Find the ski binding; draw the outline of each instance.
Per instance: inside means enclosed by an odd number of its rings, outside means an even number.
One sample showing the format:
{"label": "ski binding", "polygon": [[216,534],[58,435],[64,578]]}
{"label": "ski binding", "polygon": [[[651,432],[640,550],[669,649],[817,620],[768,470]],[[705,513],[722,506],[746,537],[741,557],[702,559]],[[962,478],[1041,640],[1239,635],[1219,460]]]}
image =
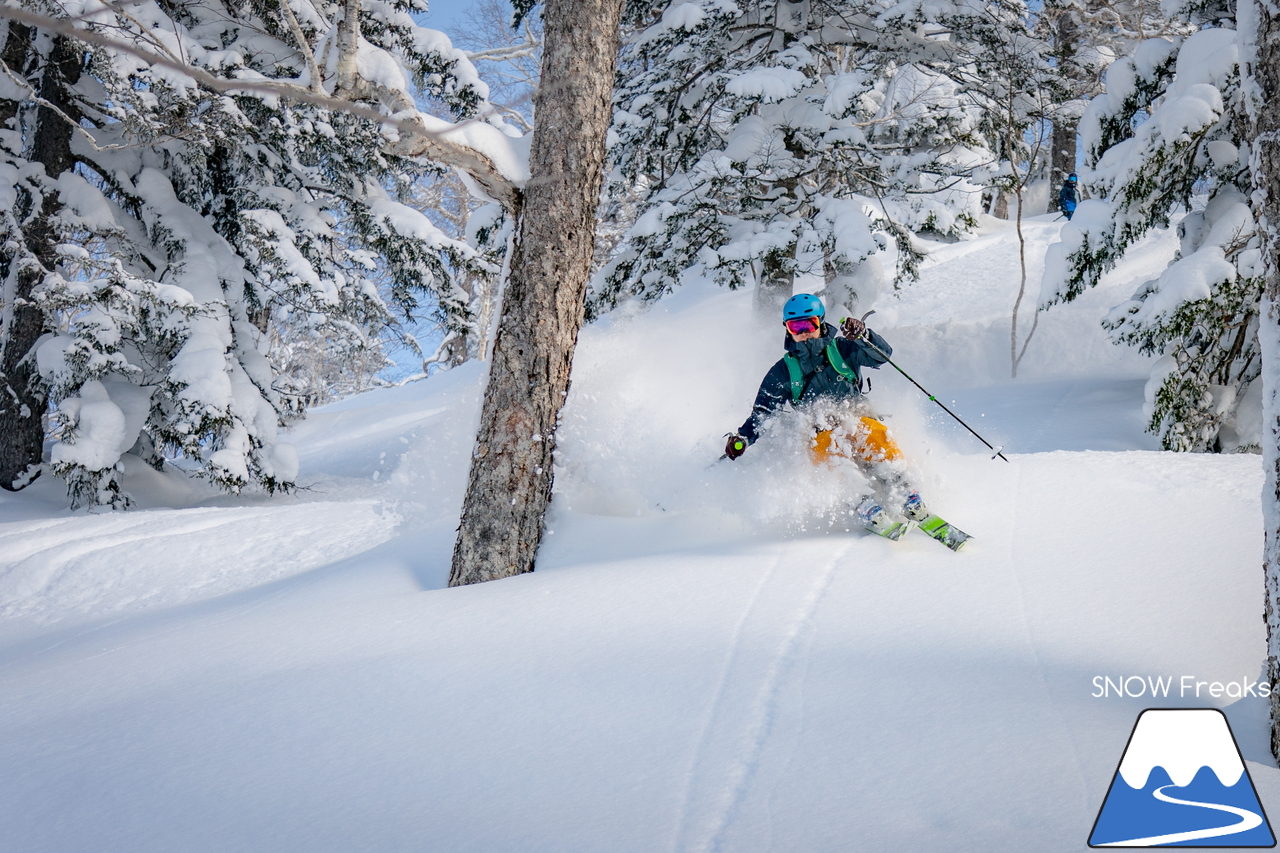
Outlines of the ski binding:
{"label": "ski binding", "polygon": [[892,541],[896,541],[916,526],[916,522],[909,520],[897,521],[893,519],[872,498],[867,498],[855,509],[855,514],[862,523],[865,529]]}

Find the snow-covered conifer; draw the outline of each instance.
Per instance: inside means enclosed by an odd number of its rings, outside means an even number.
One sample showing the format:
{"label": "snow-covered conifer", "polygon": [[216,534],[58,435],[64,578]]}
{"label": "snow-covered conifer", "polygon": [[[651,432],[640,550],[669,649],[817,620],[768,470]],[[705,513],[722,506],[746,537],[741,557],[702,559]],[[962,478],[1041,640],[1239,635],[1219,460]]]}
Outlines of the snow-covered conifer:
{"label": "snow-covered conifer", "polygon": [[[1141,283],[1130,300],[1114,308],[1103,321],[1115,340],[1159,356],[1146,389],[1148,426],[1166,449],[1195,451],[1256,449],[1259,438],[1259,360],[1257,325],[1263,273],[1250,190],[1248,124],[1242,96],[1234,4],[1188,4],[1182,15],[1203,27],[1185,39],[1149,39],[1106,72],[1106,92],[1091,102],[1080,125],[1090,167],[1081,177],[1100,200],[1084,201],[1049,252],[1041,299],[1042,307],[1073,299],[1097,282],[1138,239],[1154,228],[1168,227],[1179,211],[1189,211],[1178,225],[1180,248],[1160,277]],[[1200,209],[1195,198],[1207,190],[1209,199]]]}
{"label": "snow-covered conifer", "polygon": [[[1056,190],[1077,166],[1077,125],[1088,100],[1103,92],[1103,77],[1108,67],[1119,57],[1131,56],[1139,44],[1151,38],[1171,38],[1188,35],[1196,29],[1185,17],[1170,17],[1160,4],[1146,0],[1046,0],[1036,21],[1036,30],[1051,44],[1052,55],[1066,93],[1052,115],[1052,135],[1049,179],[1051,191]],[[1051,209],[1056,210],[1056,197],[1051,194]]]}
{"label": "snow-covered conifer", "polygon": [[[171,6],[141,1],[125,9],[86,0],[48,10],[87,31],[110,33],[120,49],[8,24],[0,107],[6,163],[0,167],[0,197],[12,198],[18,215],[5,220],[4,418],[41,417],[45,394],[53,398],[51,466],[69,482],[74,502],[123,504],[121,454],[131,450],[157,466],[170,453],[187,457],[196,473],[232,491],[254,483],[268,490],[290,487],[297,472],[296,454],[276,434],[306,400],[305,389],[272,357],[271,340],[313,337],[335,353],[378,355],[377,338],[394,313],[413,312],[425,297],[444,315],[466,315],[454,278],[459,269],[493,269],[493,260],[465,242],[447,236],[420,212],[400,201],[428,167],[396,152],[394,132],[346,112],[255,94],[224,94],[138,54],[150,51],[221,79],[287,80],[317,93],[374,91],[407,100],[416,86],[447,103],[460,116],[483,114],[487,91],[469,63],[443,36],[413,23],[416,0],[228,4],[213,0]],[[37,451],[4,459],[3,486],[19,487],[41,461]],[[54,137],[63,154],[43,157],[40,140]]]}
{"label": "snow-covered conifer", "polygon": [[615,185],[644,199],[627,243],[607,269],[596,294],[596,308],[606,308],[626,294],[652,299],[668,292],[687,268],[697,265],[730,288],[756,281],[766,304],[785,298],[798,271],[822,272],[847,308],[867,303],[883,285],[880,256],[892,246],[899,277],[910,274],[918,257],[910,234],[924,230],[955,237],[975,224],[987,175],[997,171],[997,130],[989,115],[998,96],[985,73],[995,44],[1026,33],[1026,13],[1018,4],[892,4],[863,0],[793,3],[782,0],[739,7],[719,0],[661,3],[624,45],[611,141]]}

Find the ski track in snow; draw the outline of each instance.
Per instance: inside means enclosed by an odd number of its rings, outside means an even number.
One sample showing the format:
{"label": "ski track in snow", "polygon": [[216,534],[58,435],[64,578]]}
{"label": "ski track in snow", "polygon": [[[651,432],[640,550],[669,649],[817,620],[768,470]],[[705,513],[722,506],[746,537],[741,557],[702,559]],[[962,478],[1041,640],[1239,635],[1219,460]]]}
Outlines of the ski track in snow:
{"label": "ski track in snow", "polygon": [[0,525],[0,618],[48,623],[74,616],[98,616],[217,595],[260,584],[359,553],[390,538],[400,519],[379,501],[361,501],[304,503],[274,507],[214,508],[139,511]]}
{"label": "ski track in snow", "polygon": [[[800,584],[791,572],[779,572],[789,546],[784,544],[772,566],[766,571],[736,627],[729,654],[686,780],[686,788],[676,823],[677,835],[671,849],[676,853],[720,851],[724,836],[748,791],[776,718],[784,680],[795,662],[797,643],[811,624],[840,562],[852,546],[846,544],[822,567],[808,585]],[[744,646],[749,645],[753,623],[759,621],[762,640],[777,636],[776,651],[768,655],[768,668],[758,676],[752,672],[760,656],[744,654]],[[749,692],[752,685],[757,687],[745,715],[732,710],[735,692]],[[791,614],[780,626],[780,637],[771,628],[777,611]],[[797,594],[804,595],[799,602],[794,601]],[[731,756],[727,768],[724,756]]]}
{"label": "ski track in snow", "polygon": [[686,850],[685,839],[698,771],[708,750],[713,732],[718,730],[717,721],[725,699],[730,674],[734,669],[736,659],[740,653],[744,627],[756,607],[763,590],[768,584],[783,559],[780,548],[778,555],[761,577],[735,627],[729,647],[729,653],[721,670],[715,694],[710,704],[698,743],[693,752],[689,768],[685,774],[684,789],[674,826],[677,831],[671,849],[676,853]]}
{"label": "ski track in snow", "polygon": [[1025,563],[1018,558],[1023,549],[1018,541],[1021,528],[1018,522],[1020,513],[1023,472],[1021,467],[1016,469],[1010,502],[1009,565],[1012,582],[1018,598],[1018,611],[1022,624],[1022,631],[1027,649],[1034,663],[1043,708],[1053,715],[1055,724],[1049,731],[1061,732],[1070,743],[1074,769],[1080,795],[1080,808],[1086,812],[1089,807],[1089,789],[1084,770],[1079,745],[1073,735],[1070,723],[1054,700],[1046,674],[1045,665],[1035,635],[1034,627],[1028,611],[1028,601],[1025,584],[1021,572],[1022,567],[1035,564],[1034,548],[1027,549],[1032,555]]}

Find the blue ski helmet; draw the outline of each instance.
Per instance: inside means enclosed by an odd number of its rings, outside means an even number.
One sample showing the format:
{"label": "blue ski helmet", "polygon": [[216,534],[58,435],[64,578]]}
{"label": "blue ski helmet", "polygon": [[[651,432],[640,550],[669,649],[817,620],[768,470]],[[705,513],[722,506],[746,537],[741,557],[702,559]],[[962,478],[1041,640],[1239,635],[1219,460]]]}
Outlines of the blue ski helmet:
{"label": "blue ski helmet", "polygon": [[825,309],[822,303],[816,296],[806,293],[802,293],[793,295],[785,304],[783,310],[783,323],[789,320],[810,317],[822,319],[825,315]]}
{"label": "blue ski helmet", "polygon": [[1078,177],[1076,173],[1072,172],[1068,177],[1067,180],[1074,183],[1078,181]]}

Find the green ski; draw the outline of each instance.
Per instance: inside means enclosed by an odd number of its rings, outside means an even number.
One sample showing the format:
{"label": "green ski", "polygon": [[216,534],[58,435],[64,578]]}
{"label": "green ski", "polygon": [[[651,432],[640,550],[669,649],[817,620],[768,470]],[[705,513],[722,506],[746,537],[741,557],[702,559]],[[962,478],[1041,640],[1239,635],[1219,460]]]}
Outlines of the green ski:
{"label": "green ski", "polygon": [[868,530],[892,541],[898,540],[916,526],[916,522],[906,521],[895,522],[886,520],[883,525],[868,524],[863,526]]}
{"label": "green ski", "polygon": [[926,534],[947,546],[950,550],[957,551],[972,537],[958,528],[950,524],[940,517],[931,514],[919,523],[919,529]]}

